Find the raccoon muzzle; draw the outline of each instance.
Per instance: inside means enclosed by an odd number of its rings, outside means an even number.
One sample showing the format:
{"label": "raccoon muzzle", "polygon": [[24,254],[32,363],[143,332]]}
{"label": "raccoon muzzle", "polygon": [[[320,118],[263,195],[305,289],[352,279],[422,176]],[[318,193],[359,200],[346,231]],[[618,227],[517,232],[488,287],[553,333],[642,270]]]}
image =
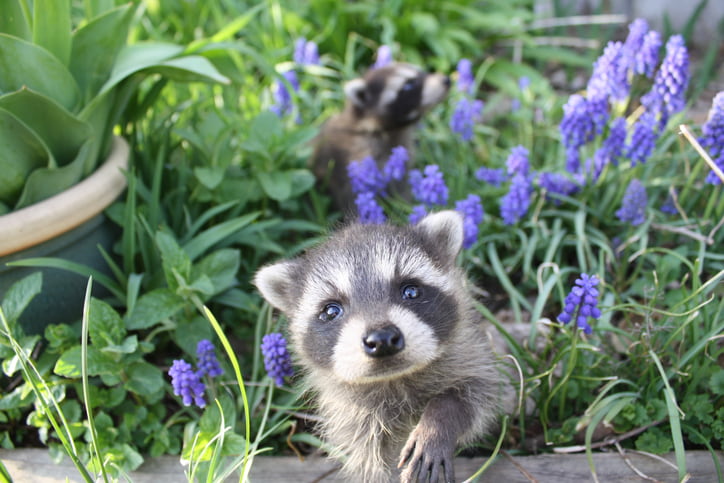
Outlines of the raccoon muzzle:
{"label": "raccoon muzzle", "polygon": [[394,325],[388,325],[381,328],[372,330],[363,337],[363,346],[366,354],[371,357],[378,358],[390,356],[398,353],[404,349],[405,344],[404,337],[399,328]]}

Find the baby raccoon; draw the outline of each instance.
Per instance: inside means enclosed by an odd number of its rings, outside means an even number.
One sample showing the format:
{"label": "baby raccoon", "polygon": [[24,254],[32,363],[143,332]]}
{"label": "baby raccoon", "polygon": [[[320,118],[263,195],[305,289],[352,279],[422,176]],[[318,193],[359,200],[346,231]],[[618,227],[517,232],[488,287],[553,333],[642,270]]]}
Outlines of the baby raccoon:
{"label": "baby raccoon", "polygon": [[300,257],[263,267],[254,280],[264,299],[287,315],[291,344],[305,375],[306,388],[316,397],[322,419],[321,436],[335,448],[331,455],[344,460],[344,470],[351,481],[373,482],[454,481],[453,454],[458,444],[467,444],[484,434],[493,422],[498,411],[498,375],[491,349],[484,339],[482,323],[467,289],[465,274],[454,264],[463,242],[463,220],[457,212],[445,211],[429,215],[414,226],[370,225],[353,224],[332,235],[329,240]]}
{"label": "baby raccoon", "polygon": [[362,78],[358,78],[345,83],[344,90],[347,99],[344,111],[330,118],[323,126],[316,140],[314,152],[310,161],[312,169],[318,180],[327,183],[337,207],[344,211],[350,211],[354,206],[354,198],[348,178],[347,166],[350,162],[372,156],[380,166],[385,163],[393,148],[401,145],[410,150],[412,146],[412,127],[426,111],[443,100],[450,86],[450,78],[441,74],[428,73],[411,64],[393,63],[370,71]]}

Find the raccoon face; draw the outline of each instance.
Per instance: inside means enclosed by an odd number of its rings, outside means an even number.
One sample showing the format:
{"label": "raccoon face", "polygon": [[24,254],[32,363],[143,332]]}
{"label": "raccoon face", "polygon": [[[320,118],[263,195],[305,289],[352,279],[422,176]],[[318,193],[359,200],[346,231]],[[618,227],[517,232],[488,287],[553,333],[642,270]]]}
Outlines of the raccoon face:
{"label": "raccoon face", "polygon": [[461,288],[451,273],[455,273],[454,264],[463,240],[462,218],[456,212],[449,211],[427,216],[415,227],[354,225],[334,235],[325,243],[300,258],[263,268],[254,281],[264,297],[288,316],[293,344],[303,363],[318,369],[341,381],[349,383],[365,383],[394,379],[422,369],[439,356],[454,329],[459,316],[456,295]]}
{"label": "raccoon face", "polygon": [[368,72],[365,76],[345,83],[345,94],[355,108],[358,117],[372,117],[377,119],[383,129],[392,129],[406,126],[415,123],[430,108],[444,99],[450,87],[450,79],[446,75],[425,72],[410,64],[394,63]]}

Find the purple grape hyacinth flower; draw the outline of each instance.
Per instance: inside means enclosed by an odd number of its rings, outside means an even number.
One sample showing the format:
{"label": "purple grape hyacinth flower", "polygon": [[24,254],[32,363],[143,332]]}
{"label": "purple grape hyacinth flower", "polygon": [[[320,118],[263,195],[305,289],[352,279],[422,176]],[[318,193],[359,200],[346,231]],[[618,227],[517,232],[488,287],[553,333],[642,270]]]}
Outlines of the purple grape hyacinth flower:
{"label": "purple grape hyacinth flower", "polygon": [[[287,88],[286,84],[280,80],[277,80],[274,87],[273,94],[275,102],[269,109],[279,117],[283,116],[291,111],[293,107],[293,102],[291,94]],[[295,70],[289,70],[282,74],[296,93],[299,89],[299,82]]]}
{"label": "purple grape hyacinth flower", "polygon": [[598,319],[601,314],[600,310],[597,305],[598,301],[599,292],[596,287],[599,283],[598,278],[594,275],[590,276],[582,272],[581,277],[575,280],[575,284],[565,299],[562,313],[558,316],[558,320],[566,325],[574,319],[578,328],[583,330],[587,334],[592,334],[592,328],[588,323],[588,318]]}
{"label": "purple grape hyacinth flower", "polygon": [[636,56],[641,51],[644,41],[645,36],[649,31],[649,26],[646,20],[641,18],[637,18],[628,25],[629,32],[623,44],[624,50],[625,61],[628,66],[634,66],[636,63]]}
{"label": "purple grape hyacinth flower", "polygon": [[275,384],[280,388],[284,383],[284,378],[293,376],[293,371],[291,357],[287,348],[287,341],[281,333],[271,333],[266,335],[262,338],[261,349],[264,360],[265,368],[269,377],[274,380]]}
{"label": "purple grape hyacinth flower", "polygon": [[628,222],[633,226],[637,226],[643,223],[646,219],[646,214],[647,196],[645,188],[638,179],[633,179],[629,184],[625,192],[620,209],[616,211],[616,215],[622,222]]}
{"label": "purple grape hyacinth flower", "polygon": [[402,180],[406,171],[406,164],[409,159],[409,154],[407,150],[404,146],[398,146],[393,148],[383,170],[383,174],[386,181],[390,181],[393,180],[398,181]]}
{"label": "purple grape hyacinth flower", "polygon": [[625,61],[624,54],[624,45],[620,42],[609,42],[605,48],[603,53],[594,64],[593,71],[588,83],[586,92],[588,100],[593,102],[597,101],[601,102],[605,100],[618,101],[624,100],[629,95],[630,87],[628,79],[628,67]]}
{"label": "purple grape hyacinth flower", "polygon": [[203,397],[205,386],[201,379],[202,376],[201,371],[194,372],[191,365],[183,360],[174,360],[172,365],[168,372],[171,379],[174,395],[181,396],[184,405],[189,407],[192,403],[202,408],[205,407],[206,403]]}
{"label": "purple grape hyacinth flower", "polygon": [[382,207],[377,203],[374,192],[364,192],[357,195],[355,199],[355,203],[357,207],[358,215],[358,221],[363,224],[382,224],[387,220]]}
{"label": "purple grape hyacinth flower", "polygon": [[293,57],[294,62],[300,65],[318,65],[320,62],[317,43],[308,40],[306,38],[302,37],[296,41]]}
{"label": "purple grape hyacinth flower", "polygon": [[427,205],[443,205],[447,204],[449,191],[443,178],[443,174],[440,170],[438,165],[429,165],[424,168],[424,173],[417,169],[411,171],[408,178],[412,191],[412,193],[416,200]]}
{"label": "purple grape hyacinth flower", "polygon": [[471,96],[474,91],[474,76],[472,70],[472,64],[469,59],[463,58],[458,62],[456,70],[457,70],[457,90]]}
{"label": "purple grape hyacinth flower", "polygon": [[[709,154],[720,170],[724,171],[724,91],[720,91],[714,98],[709,112],[707,120],[702,127],[702,136],[698,139],[701,146],[707,149]],[[717,185],[723,182],[712,169],[706,177],[706,182]]]}
{"label": "purple grape hyacinth flower", "polygon": [[608,112],[606,108],[607,100],[592,102],[578,94],[574,94],[569,97],[568,102],[563,106],[564,114],[559,127],[564,145],[566,149],[566,169],[575,175],[580,170],[579,148],[590,141],[602,131],[608,116]]}
{"label": "purple grape hyacinth flower", "polygon": [[381,193],[385,190],[387,183],[383,174],[377,166],[376,162],[372,157],[368,156],[360,160],[353,161],[347,166],[347,170],[350,181],[352,191],[356,194],[368,192],[375,194]]}
{"label": "purple grape hyacinth flower", "polygon": [[507,174],[511,177],[518,174],[527,177],[529,173],[529,152],[523,145],[519,145],[512,148],[510,153],[506,161]]}
{"label": "purple grape hyacinth flower", "polygon": [[654,113],[647,111],[638,119],[633,128],[633,132],[629,143],[626,147],[626,155],[631,161],[632,166],[645,163],[654,151],[655,143],[659,136],[659,132],[656,128],[656,121]]}
{"label": "purple grape hyacinth flower", "polygon": [[376,59],[372,67],[374,69],[380,68],[385,66],[393,62],[392,51],[389,45],[381,45],[378,49],[376,53]]}
{"label": "purple grape hyacinth flower", "polygon": [[652,78],[655,72],[659,59],[659,53],[662,43],[661,35],[656,31],[651,30],[647,33],[644,38],[643,44],[637,53],[635,59],[634,72],[638,74],[642,74],[649,78]]}
{"label": "purple grape hyacinth flower", "polygon": [[669,120],[670,116],[679,112],[684,108],[686,101],[685,96],[689,81],[689,56],[683,37],[679,35],[674,35],[666,42],[666,55],[655,77],[651,91],[641,98],[641,102],[649,111],[660,114],[659,129],[663,128]]}
{"label": "purple grape hyacinth flower", "polygon": [[515,224],[528,210],[532,193],[533,192],[530,180],[525,176],[518,174],[513,177],[508,193],[501,198],[500,206],[501,214],[504,224],[509,225]]}
{"label": "purple grape hyacinth flower", "polygon": [[451,117],[449,124],[452,131],[458,134],[463,141],[469,141],[473,135],[473,127],[476,122],[480,120],[484,106],[483,100],[471,100],[464,97],[459,100]]}
{"label": "purple grape hyacinth flower", "polygon": [[[546,190],[546,194],[556,194],[568,196],[572,195],[580,189],[580,184],[577,183],[569,177],[562,173],[543,172],[538,177],[538,185],[542,188]],[[559,204],[562,202],[558,199],[554,199],[554,204]]]}
{"label": "purple grape hyacinth flower", "polygon": [[422,204],[413,207],[408,219],[411,225],[415,225],[426,216],[427,216],[428,212],[426,206]]}
{"label": "purple grape hyacinth flower", "polygon": [[478,235],[478,227],[484,217],[484,212],[480,197],[474,194],[470,194],[467,198],[456,202],[456,210],[463,215],[464,219],[463,223],[464,235],[463,248],[469,248],[476,242]]}
{"label": "purple grape hyacinth flower", "polygon": [[215,349],[213,343],[206,339],[198,341],[197,348],[198,367],[201,375],[207,375],[211,377],[215,377],[223,374],[223,370],[220,366],[215,354]]}
{"label": "purple grape hyacinth flower", "polygon": [[483,181],[492,185],[498,187],[508,179],[503,169],[499,168],[497,169],[493,168],[481,167],[476,171],[475,176],[477,180]]}

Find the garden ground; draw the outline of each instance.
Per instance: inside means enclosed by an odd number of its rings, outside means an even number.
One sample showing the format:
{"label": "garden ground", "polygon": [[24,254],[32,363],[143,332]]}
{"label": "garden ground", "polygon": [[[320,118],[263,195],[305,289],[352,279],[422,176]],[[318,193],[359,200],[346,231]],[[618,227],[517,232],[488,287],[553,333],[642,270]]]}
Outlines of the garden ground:
{"label": "garden ground", "polygon": [[[503,453],[483,475],[482,481],[579,483],[593,480],[585,454],[551,454],[520,457]],[[624,455],[614,452],[608,453],[597,453],[592,455],[599,481],[606,482],[626,482],[649,481],[678,482],[674,453],[661,457],[628,452]],[[302,462],[297,457],[258,457],[254,460],[250,480],[257,483],[276,483],[292,481],[303,483],[340,483],[344,481],[336,475],[336,464],[332,460],[312,455]],[[38,483],[82,482],[68,458],[60,466],[54,463],[44,449],[9,450],[0,450],[0,459],[18,482],[31,481]],[[177,457],[165,456],[148,460],[136,471],[131,473],[132,483],[147,483],[187,481]],[[707,483],[717,480],[716,469],[710,453],[703,451],[687,452],[687,466],[690,476],[689,483]],[[461,458],[456,458],[456,475],[460,480],[472,474],[485,462],[484,458]],[[724,466],[724,453],[717,454],[720,466]]]}

